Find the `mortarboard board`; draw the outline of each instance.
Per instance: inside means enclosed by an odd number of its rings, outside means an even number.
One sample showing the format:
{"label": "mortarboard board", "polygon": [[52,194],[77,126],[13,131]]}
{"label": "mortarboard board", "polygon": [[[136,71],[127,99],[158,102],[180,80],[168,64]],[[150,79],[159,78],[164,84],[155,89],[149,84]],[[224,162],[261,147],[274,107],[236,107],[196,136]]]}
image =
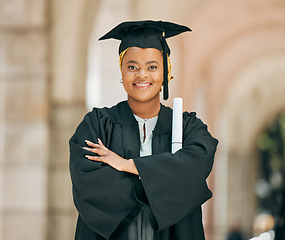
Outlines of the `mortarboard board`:
{"label": "mortarboard board", "polygon": [[165,39],[170,37],[175,36],[186,31],[192,31],[188,27],[169,22],[161,21],[154,21],[148,20],[146,21],[132,21],[124,22],[118,25],[99,39],[99,40],[103,40],[113,38],[121,41],[119,48],[119,54],[129,47],[154,48],[163,51],[163,72],[164,76],[163,85],[163,99],[166,100],[168,99],[168,76],[167,59],[167,55],[170,55],[170,50],[168,45]]}

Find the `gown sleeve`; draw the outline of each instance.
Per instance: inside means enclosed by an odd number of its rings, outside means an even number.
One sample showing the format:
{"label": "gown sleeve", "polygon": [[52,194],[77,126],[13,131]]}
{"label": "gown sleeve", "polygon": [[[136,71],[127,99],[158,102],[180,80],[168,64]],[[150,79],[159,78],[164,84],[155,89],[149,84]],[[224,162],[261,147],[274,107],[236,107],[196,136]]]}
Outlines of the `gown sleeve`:
{"label": "gown sleeve", "polygon": [[[202,205],[206,201],[213,195],[207,186],[206,180],[212,168],[215,151],[218,141],[210,135],[205,124],[203,124],[201,120],[197,118],[195,113],[184,114],[183,145],[182,149],[173,154],[169,152],[160,153],[149,156],[133,159],[140,175],[142,187],[144,189],[152,214],[155,218],[154,228],[159,231],[178,222]],[[154,134],[153,142],[156,136]]]}
{"label": "gown sleeve", "polygon": [[107,146],[113,128],[111,120],[105,117],[102,117],[98,111],[94,110],[87,114],[76,130],[75,134],[71,138],[69,142],[70,148],[70,171],[73,187],[73,196],[75,205],[82,219],[91,229],[105,238],[109,239],[112,234],[115,230],[123,221],[127,221],[129,215],[135,207],[136,202],[132,193],[133,187],[129,174],[124,172],[120,172],[103,163],[96,162],[88,160],[85,156],[87,154],[93,154],[81,148],[86,145],[85,140],[89,140],[96,143],[99,137],[103,142]]}

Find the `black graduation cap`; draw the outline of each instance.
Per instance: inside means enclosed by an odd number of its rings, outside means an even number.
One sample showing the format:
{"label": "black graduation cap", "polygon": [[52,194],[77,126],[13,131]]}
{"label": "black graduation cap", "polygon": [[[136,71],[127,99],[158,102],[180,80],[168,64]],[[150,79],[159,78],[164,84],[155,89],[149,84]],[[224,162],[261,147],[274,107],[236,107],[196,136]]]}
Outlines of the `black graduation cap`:
{"label": "black graduation cap", "polygon": [[186,31],[192,31],[188,27],[169,22],[161,21],[155,21],[147,20],[145,21],[129,21],[121,23],[114,28],[99,39],[100,40],[108,39],[112,38],[114,39],[121,40],[121,43],[119,47],[119,54],[126,49],[130,47],[153,48],[163,51],[164,80],[163,83],[163,99],[166,100],[168,99],[168,74],[167,59],[167,55],[170,55],[170,50],[165,39],[177,35]]}

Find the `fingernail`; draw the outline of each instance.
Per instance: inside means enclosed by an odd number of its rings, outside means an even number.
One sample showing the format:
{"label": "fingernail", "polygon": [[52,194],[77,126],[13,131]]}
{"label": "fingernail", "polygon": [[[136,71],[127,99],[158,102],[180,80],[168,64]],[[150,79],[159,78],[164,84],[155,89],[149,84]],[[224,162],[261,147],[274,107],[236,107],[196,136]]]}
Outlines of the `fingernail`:
{"label": "fingernail", "polygon": [[101,143],[101,141],[99,138],[96,140],[99,140],[97,141]]}

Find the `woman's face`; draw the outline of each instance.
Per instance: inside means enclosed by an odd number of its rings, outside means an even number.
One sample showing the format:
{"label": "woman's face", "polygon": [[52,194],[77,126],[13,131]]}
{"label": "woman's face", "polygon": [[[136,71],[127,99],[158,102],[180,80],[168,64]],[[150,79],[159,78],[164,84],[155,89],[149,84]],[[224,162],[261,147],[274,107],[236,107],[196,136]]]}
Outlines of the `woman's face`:
{"label": "woman's face", "polygon": [[122,75],[123,85],[128,95],[128,101],[139,102],[160,101],[159,96],[161,88],[163,81],[163,57],[161,51],[153,48],[148,48],[130,47],[123,57],[122,64]]}

